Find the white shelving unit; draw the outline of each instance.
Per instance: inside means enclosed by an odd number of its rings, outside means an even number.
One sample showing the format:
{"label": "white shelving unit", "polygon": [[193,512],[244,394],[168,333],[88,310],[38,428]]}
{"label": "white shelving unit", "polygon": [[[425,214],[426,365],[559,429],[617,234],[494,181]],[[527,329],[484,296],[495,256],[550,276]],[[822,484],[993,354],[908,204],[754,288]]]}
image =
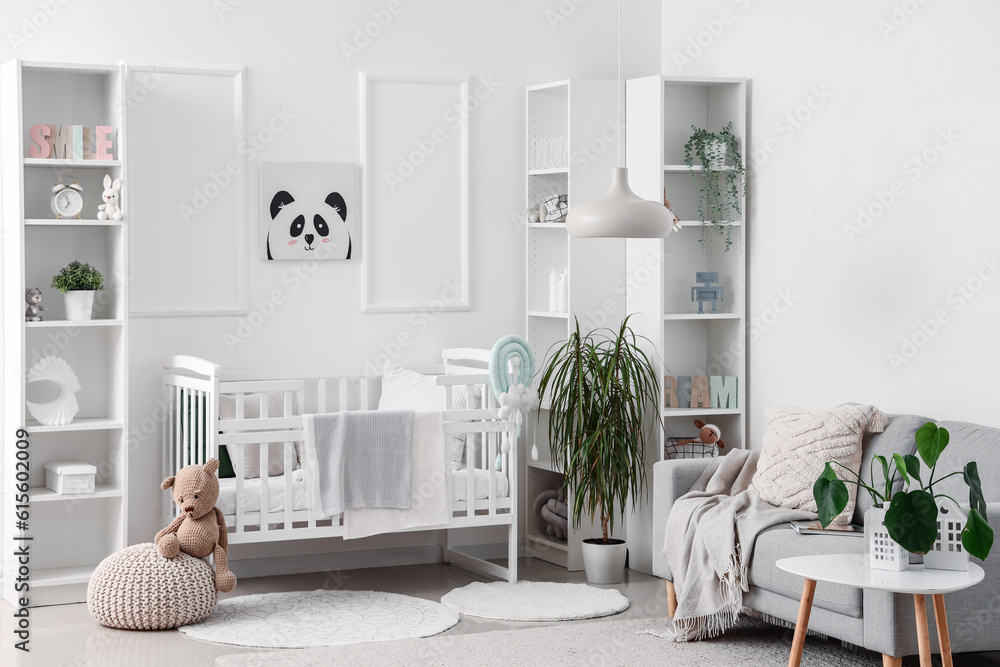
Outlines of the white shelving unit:
{"label": "white shelving unit", "polygon": [[[11,605],[26,594],[32,606],[85,601],[88,580],[95,566],[106,556],[125,545],[128,450],[127,446],[128,274],[128,181],[124,161],[41,159],[28,157],[28,130],[33,124],[111,125],[115,128],[113,153],[119,158],[125,155],[126,127],[122,112],[124,72],[120,66],[31,63],[12,61],[0,66],[0,159],[2,167],[3,270],[2,300],[4,353],[2,532],[3,596]],[[79,413],[69,425],[43,426],[30,419],[24,403],[36,389],[25,385],[25,373],[38,359],[51,354],[66,359],[80,380]],[[52,183],[68,172],[83,186],[84,215],[96,217],[104,174],[123,178],[122,202],[124,221],[53,219],[49,206]],[[104,274],[107,299],[97,299],[93,321],[66,321],[62,296],[50,286],[52,277],[74,258],[94,266]],[[46,461],[77,460],[97,466],[97,491],[91,495],[58,495],[44,487]],[[15,429],[26,428],[30,434],[30,514],[27,531],[15,526]],[[22,536],[30,537],[30,593],[16,592],[11,558]],[[27,287],[40,287],[47,311],[42,322],[26,323],[24,293]]]}
{"label": "white shelving unit", "polygon": [[[634,278],[627,302],[627,311],[641,314],[630,321],[635,331],[651,340],[653,357],[661,364],[660,408],[666,432],[659,432],[647,455],[648,467],[662,458],[665,436],[696,436],[695,417],[719,425],[729,449],[746,447],[747,381],[746,356],[746,201],[741,202],[742,218],[722,223],[730,227],[732,246],[726,252],[725,235],[714,228],[706,229],[707,241],[703,250],[700,244],[702,222],[698,220],[699,186],[690,176],[705,172],[701,166],[688,167],[684,162],[684,147],[693,125],[717,132],[731,121],[734,134],[741,140],[743,165],[747,164],[746,84],[743,78],[702,79],[654,76],[627,81],[626,90],[627,121],[626,150],[631,187],[638,196],[661,202],[665,191],[674,212],[682,219],[683,229],[663,239],[628,239],[627,244],[627,273]],[[666,408],[662,382],[663,375],[684,376],[713,375],[738,377],[738,408]],[[652,535],[652,506],[648,499],[637,507],[628,525],[631,567],[650,572],[652,551],[663,546],[639,543]],[[690,301],[697,271],[718,271],[725,294],[718,313],[698,314],[698,303]]]}
{"label": "white shelving unit", "polygon": [[[526,194],[526,209],[536,205],[548,194],[567,194],[570,206],[601,197],[609,186],[613,166],[617,166],[619,139],[616,126],[619,83],[611,80],[585,80],[571,79],[526,88]],[[526,323],[527,339],[536,352],[537,366],[541,368],[550,346],[567,339],[578,318],[582,332],[618,323],[624,314],[624,293],[614,289],[624,270],[624,240],[615,239],[569,239],[565,223],[528,223],[526,234]],[[526,448],[536,444],[540,453],[540,461],[526,460],[526,541],[528,554],[575,570],[583,570],[581,540],[600,535],[600,525],[585,518],[580,530],[572,532],[568,540],[553,539],[542,532],[531,512],[535,498],[542,490],[558,488],[564,478],[552,462],[547,440],[547,411],[543,409],[537,431],[529,424]],[[565,168],[531,169],[531,140],[568,136],[570,151]],[[568,270],[568,313],[549,311],[549,272]],[[616,523],[616,536],[622,532]]]}

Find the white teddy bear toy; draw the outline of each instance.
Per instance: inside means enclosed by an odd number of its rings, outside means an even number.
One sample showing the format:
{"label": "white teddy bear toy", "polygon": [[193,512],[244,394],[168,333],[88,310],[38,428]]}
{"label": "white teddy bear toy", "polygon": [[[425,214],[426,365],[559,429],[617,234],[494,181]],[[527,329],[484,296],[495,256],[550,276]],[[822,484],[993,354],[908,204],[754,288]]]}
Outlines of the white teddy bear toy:
{"label": "white teddy bear toy", "polygon": [[105,189],[102,195],[103,203],[98,206],[97,218],[100,220],[113,220],[117,221],[122,220],[123,214],[119,204],[119,198],[122,183],[121,178],[117,178],[112,182],[110,175],[105,175],[103,183]]}

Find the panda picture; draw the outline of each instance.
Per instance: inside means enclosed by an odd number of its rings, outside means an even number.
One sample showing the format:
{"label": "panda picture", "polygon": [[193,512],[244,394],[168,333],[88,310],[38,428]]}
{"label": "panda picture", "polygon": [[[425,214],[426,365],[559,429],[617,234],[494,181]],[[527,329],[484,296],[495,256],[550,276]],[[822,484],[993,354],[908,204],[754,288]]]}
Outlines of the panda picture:
{"label": "panda picture", "polygon": [[262,241],[264,257],[268,260],[296,260],[313,259],[350,260],[353,253],[352,227],[354,211],[353,201],[353,164],[335,163],[263,163],[261,167],[261,216],[264,235]]}

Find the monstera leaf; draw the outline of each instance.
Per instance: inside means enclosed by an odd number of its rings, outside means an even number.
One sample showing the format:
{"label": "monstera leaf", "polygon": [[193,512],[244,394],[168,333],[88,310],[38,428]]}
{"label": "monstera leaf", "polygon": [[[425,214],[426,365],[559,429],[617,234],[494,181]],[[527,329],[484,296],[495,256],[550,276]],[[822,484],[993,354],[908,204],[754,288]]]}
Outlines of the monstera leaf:
{"label": "monstera leaf", "polygon": [[934,468],[941,453],[943,452],[949,441],[949,434],[947,430],[940,428],[933,422],[927,422],[917,430],[915,437],[918,453],[928,468]]}
{"label": "monstera leaf", "polygon": [[929,551],[937,538],[937,529],[936,522],[938,510],[932,495],[922,490],[894,493],[885,516],[885,525],[891,537],[906,550],[913,553],[922,554]]}
{"label": "monstera leaf", "polygon": [[821,523],[825,529],[846,507],[849,499],[849,493],[844,482],[838,478],[830,463],[826,462],[823,472],[814,484],[813,491],[816,502]]}
{"label": "monstera leaf", "polygon": [[987,557],[993,544],[994,536],[992,529],[983,516],[977,509],[973,508],[969,513],[967,523],[962,533],[962,544],[968,553],[982,560]]}
{"label": "monstera leaf", "polygon": [[979,512],[984,519],[988,519],[986,507],[986,502],[982,490],[981,482],[978,473],[978,467],[976,462],[970,462],[966,464],[963,473],[964,479],[970,490],[970,508]]}

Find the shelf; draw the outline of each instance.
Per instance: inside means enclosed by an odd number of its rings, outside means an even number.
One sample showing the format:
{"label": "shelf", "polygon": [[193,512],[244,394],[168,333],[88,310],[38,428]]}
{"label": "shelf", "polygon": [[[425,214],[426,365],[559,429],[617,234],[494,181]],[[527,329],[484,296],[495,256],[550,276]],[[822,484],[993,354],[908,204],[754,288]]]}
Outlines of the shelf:
{"label": "shelf", "polygon": [[24,160],[24,166],[29,167],[35,166],[42,167],[57,167],[108,168],[121,167],[122,164],[120,160],[86,160],[64,159],[42,158],[34,158],[26,157]]}
{"label": "shelf", "polygon": [[562,80],[543,84],[531,85],[526,88],[530,92],[534,92],[555,91],[562,88],[568,88],[569,84],[569,80]]}
{"label": "shelf", "polygon": [[123,221],[88,219],[66,218],[64,219],[26,219],[23,223],[27,226],[98,226],[119,227],[123,225]]}
{"label": "shelf", "polygon": [[682,227],[700,227],[704,225],[713,227],[718,226],[730,226],[737,227],[742,226],[742,221],[737,220],[733,221],[722,221],[714,223],[707,221],[692,220],[686,221],[682,220],[677,223]]}
{"label": "shelf", "polygon": [[569,174],[569,167],[559,167],[561,168],[537,169],[533,169],[528,171],[529,176],[547,175],[558,174]]}
{"label": "shelf", "polygon": [[733,415],[738,415],[742,414],[743,410],[738,408],[734,409],[726,408],[727,409],[717,408],[665,408],[661,411],[664,417],[684,416],[710,416]]}
{"label": "shelf", "polygon": [[529,228],[536,229],[557,229],[566,230],[566,223],[564,222],[562,223],[529,223]]}
{"label": "shelf", "polygon": [[733,313],[706,313],[702,314],[696,313],[664,313],[664,320],[668,321],[689,320],[738,320],[742,318],[741,314]]}
{"label": "shelf", "polygon": [[548,459],[539,459],[538,461],[534,461],[529,457],[527,463],[529,467],[541,470],[562,474],[552,460]]}
{"label": "shelf", "polygon": [[[705,171],[704,166],[698,165],[688,167],[686,164],[673,164],[671,165],[664,165],[664,173],[685,173],[689,172],[700,173]],[[735,168],[732,166],[723,166],[722,168],[713,170],[714,171],[731,171]]]}
{"label": "shelf", "polygon": [[68,500],[77,501],[82,501],[94,499],[114,498],[123,496],[122,490],[106,484],[97,484],[94,493],[78,494],[59,494],[46,487],[32,487],[30,490],[30,503],[45,502],[51,502]]}
{"label": "shelf", "polygon": [[562,551],[568,551],[569,547],[567,541],[554,538],[536,529],[536,530],[528,532],[525,539]]}
{"label": "shelf", "polygon": [[31,588],[53,586],[59,586],[88,583],[96,567],[95,565],[45,569],[32,571],[31,576]]}
{"label": "shelf", "polygon": [[25,322],[25,326],[29,328],[45,328],[78,327],[109,327],[122,326],[125,322],[120,319],[107,319],[99,318],[88,320],[45,320],[38,322]]}
{"label": "shelf", "polygon": [[529,311],[528,313],[529,317],[549,318],[560,319],[569,319],[569,313],[565,312],[537,311]]}
{"label": "shelf", "polygon": [[54,425],[50,426],[42,425],[35,421],[30,420],[24,425],[32,434],[47,433],[103,430],[111,430],[124,428],[122,421],[105,418],[81,418],[65,425]]}

